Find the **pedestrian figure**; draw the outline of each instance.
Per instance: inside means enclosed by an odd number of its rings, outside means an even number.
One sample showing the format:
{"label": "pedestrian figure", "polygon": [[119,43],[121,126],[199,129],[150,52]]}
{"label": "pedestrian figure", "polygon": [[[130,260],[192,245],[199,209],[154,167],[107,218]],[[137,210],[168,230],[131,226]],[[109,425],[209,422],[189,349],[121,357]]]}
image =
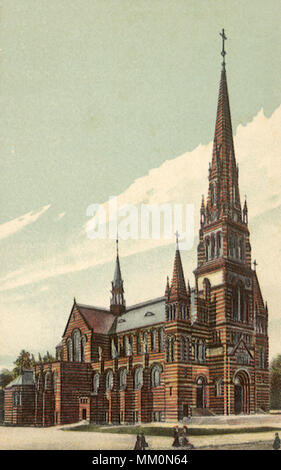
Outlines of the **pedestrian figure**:
{"label": "pedestrian figure", "polygon": [[145,438],[144,432],[142,432],[140,437],[141,445],[141,450],[145,450],[146,447],[148,447],[148,444]]}
{"label": "pedestrian figure", "polygon": [[180,433],[179,439],[179,443],[181,447],[185,447],[186,443],[186,440],[183,429]]}
{"label": "pedestrian figure", "polygon": [[275,436],[275,438],[273,444],[273,449],[275,450],[279,450],[280,446],[280,439],[278,434],[276,431]]}
{"label": "pedestrian figure", "polygon": [[176,426],[175,425],[173,434],[174,440],[174,441],[172,445],[174,447],[180,447],[179,437],[179,433],[178,426]]}
{"label": "pedestrian figure", "polygon": [[135,447],[134,445],[134,450],[142,450],[141,438],[138,434],[137,436],[136,439]]}

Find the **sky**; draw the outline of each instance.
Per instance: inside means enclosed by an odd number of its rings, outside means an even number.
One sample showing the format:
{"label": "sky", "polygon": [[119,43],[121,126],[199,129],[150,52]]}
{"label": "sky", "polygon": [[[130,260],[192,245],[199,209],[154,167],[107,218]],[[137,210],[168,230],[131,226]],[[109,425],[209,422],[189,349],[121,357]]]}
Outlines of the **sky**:
{"label": "sky", "polygon": [[[89,240],[85,232],[88,205],[106,204],[110,197],[116,196],[121,203],[187,203],[195,205],[195,239],[192,249],[182,254],[185,276],[194,285],[192,270],[196,267],[196,243],[201,195],[207,191],[208,163],[211,157],[221,63],[221,28],[226,30],[226,57],[228,84],[242,199],[247,193],[252,248],[262,289],[269,306],[270,356],[280,352],[279,343],[281,318],[278,256],[280,252],[280,212],[281,208],[280,171],[281,78],[280,61],[280,1],[218,0],[106,0],[1,0],[0,5],[0,91],[1,113],[0,155],[1,159],[0,212],[0,367],[10,367],[21,348],[35,352],[52,351],[60,340],[75,296],[79,302],[108,307],[114,267],[115,247],[113,240]],[[127,304],[163,295],[167,273],[171,275],[174,253],[174,241],[120,240],[120,254]]]}

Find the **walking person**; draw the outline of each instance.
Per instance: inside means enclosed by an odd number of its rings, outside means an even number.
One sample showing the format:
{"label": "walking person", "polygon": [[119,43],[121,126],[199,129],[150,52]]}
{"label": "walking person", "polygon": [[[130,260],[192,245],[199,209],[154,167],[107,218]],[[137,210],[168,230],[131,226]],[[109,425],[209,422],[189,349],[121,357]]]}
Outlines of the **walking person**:
{"label": "walking person", "polygon": [[142,450],[141,438],[140,435],[137,435],[136,440],[135,447],[134,445],[134,450]]}
{"label": "walking person", "polygon": [[280,448],[280,440],[278,432],[275,433],[275,438],[273,444],[273,449],[275,450],[279,450]]}
{"label": "walking person", "polygon": [[148,444],[145,438],[144,432],[142,432],[140,437],[141,445],[141,450],[145,450],[148,446]]}
{"label": "walking person", "polygon": [[174,429],[173,434],[174,440],[172,446],[175,447],[180,447],[179,437],[179,433],[178,426],[175,426]]}

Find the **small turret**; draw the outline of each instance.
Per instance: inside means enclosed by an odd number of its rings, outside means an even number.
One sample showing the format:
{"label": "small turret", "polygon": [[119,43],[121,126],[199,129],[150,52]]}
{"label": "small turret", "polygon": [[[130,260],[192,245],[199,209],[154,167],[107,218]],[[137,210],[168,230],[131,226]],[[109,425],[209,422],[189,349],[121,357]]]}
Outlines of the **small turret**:
{"label": "small turret", "polygon": [[200,213],[200,221],[202,227],[205,224],[206,220],[206,211],[205,204],[204,195],[202,195],[202,199]]}
{"label": "small turret", "polygon": [[245,200],[243,210],[243,224],[244,222],[247,226],[248,222],[248,215],[247,200],[245,195]]}
{"label": "small turret", "polygon": [[114,278],[112,282],[112,288],[111,293],[112,295],[110,305],[110,310],[113,314],[117,315],[121,315],[125,310],[125,306],[124,291],[119,258],[118,239],[116,241],[116,252],[117,250]]}

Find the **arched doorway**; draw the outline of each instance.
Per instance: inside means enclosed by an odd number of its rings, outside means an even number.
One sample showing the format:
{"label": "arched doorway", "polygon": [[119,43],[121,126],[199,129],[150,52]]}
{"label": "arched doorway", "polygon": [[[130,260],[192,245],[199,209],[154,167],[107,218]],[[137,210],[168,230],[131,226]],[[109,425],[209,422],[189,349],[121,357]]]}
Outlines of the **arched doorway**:
{"label": "arched doorway", "polygon": [[201,376],[199,376],[196,381],[196,407],[199,408],[205,408],[206,406],[206,399],[205,395],[206,395],[205,391],[206,381],[205,377]]}
{"label": "arched doorway", "polygon": [[251,411],[249,410],[250,398],[250,388],[249,386],[250,382],[249,373],[244,370],[238,370],[234,375],[233,382],[234,380],[234,410],[235,414],[240,414],[242,413],[247,414]]}

